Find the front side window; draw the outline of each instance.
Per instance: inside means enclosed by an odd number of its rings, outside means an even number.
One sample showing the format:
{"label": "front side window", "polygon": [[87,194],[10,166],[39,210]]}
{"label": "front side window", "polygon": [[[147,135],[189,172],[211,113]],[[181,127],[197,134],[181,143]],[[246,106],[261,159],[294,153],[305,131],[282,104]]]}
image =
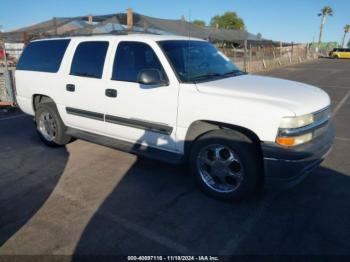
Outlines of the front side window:
{"label": "front side window", "polygon": [[102,41],[91,41],[85,42],[80,43],[76,49],[73,59],[70,72],[71,75],[86,77],[99,78],[103,77],[102,76],[104,63],[109,43]]}
{"label": "front side window", "polygon": [[31,42],[25,49],[19,61],[17,66],[17,70],[34,71],[42,72],[55,73],[59,70],[63,57],[68,46],[70,41],[69,39],[62,39],[60,40],[48,40]]}
{"label": "front side window", "polygon": [[169,41],[160,41],[159,44],[165,53],[176,72],[182,82],[207,81],[213,80],[224,77],[228,77],[245,74],[237,68],[230,60],[210,43],[203,41],[181,40],[171,40]]}
{"label": "front side window", "polygon": [[148,69],[154,69],[159,71],[163,80],[167,79],[165,72],[158,58],[152,48],[148,45],[144,43],[138,42],[120,42],[118,45],[114,61],[113,67],[112,80],[131,82],[137,82],[139,73],[143,70]]}

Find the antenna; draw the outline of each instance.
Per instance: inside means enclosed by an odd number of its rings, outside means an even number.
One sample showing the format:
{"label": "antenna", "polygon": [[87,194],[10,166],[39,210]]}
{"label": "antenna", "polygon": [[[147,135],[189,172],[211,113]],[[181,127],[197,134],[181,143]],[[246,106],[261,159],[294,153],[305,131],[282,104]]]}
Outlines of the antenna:
{"label": "antenna", "polygon": [[[191,10],[189,7],[188,14],[188,19],[189,21],[187,23],[188,35],[188,42],[187,59],[187,66],[186,70],[188,70],[188,79],[190,79],[191,78],[190,73],[189,67],[190,61],[189,62],[190,58],[190,48],[191,32],[191,27],[190,29],[191,23]],[[185,22],[186,24],[186,21],[184,21]]]}
{"label": "antenna", "polygon": [[191,9],[189,9],[188,14],[188,36],[190,41],[191,35],[191,27],[190,29],[192,21],[191,18]]}

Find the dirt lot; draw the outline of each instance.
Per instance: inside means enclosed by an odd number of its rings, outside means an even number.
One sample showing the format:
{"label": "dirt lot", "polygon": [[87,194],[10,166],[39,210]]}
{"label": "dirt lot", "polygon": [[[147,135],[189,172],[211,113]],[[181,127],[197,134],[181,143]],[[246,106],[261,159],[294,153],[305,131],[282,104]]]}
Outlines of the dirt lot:
{"label": "dirt lot", "polygon": [[65,148],[52,149],[46,147],[39,141],[31,118],[20,114],[0,114],[0,254],[125,254],[153,255],[162,254],[220,254],[224,255],[239,254],[327,254],[350,255],[350,80],[350,61],[322,59],[317,61],[281,68],[264,74],[317,85],[328,92],[332,99],[337,135],[332,152],[324,163],[301,184],[291,190],[266,192],[246,202],[236,203],[223,203],[210,198],[199,192],[186,168],[167,165],[78,140]]}

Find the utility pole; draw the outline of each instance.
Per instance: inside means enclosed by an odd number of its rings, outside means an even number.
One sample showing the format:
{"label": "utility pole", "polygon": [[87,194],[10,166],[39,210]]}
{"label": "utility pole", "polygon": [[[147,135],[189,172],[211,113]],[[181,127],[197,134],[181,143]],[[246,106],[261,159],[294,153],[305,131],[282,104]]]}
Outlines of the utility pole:
{"label": "utility pole", "polygon": [[247,72],[248,72],[247,59],[247,41],[245,38],[244,43],[244,71]]}
{"label": "utility pole", "polygon": [[58,35],[57,24],[57,19],[55,16],[53,19],[54,33],[56,37]]}
{"label": "utility pole", "polygon": [[130,33],[133,29],[133,12],[132,8],[128,8],[127,11],[127,28]]}

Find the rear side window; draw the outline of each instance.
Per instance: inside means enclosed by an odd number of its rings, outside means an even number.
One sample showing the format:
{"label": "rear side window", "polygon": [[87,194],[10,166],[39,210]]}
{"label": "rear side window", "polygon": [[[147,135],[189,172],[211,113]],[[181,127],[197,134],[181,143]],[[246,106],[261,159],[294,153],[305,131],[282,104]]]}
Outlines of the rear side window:
{"label": "rear side window", "polygon": [[70,72],[71,75],[96,78],[101,78],[102,76],[104,63],[109,43],[104,41],[90,41],[88,42],[84,42],[80,43],[76,49],[73,59]]}
{"label": "rear side window", "polygon": [[25,49],[21,57],[17,66],[17,70],[36,71],[44,72],[55,73],[59,70],[63,57],[70,41],[69,39],[64,39],[60,40],[51,40],[31,42]]}
{"label": "rear side window", "polygon": [[113,68],[112,80],[124,81],[129,82],[137,82],[138,75],[141,70],[148,69],[155,69],[160,71],[163,80],[167,80],[165,72],[158,58],[152,48],[148,45],[144,43],[138,42],[120,42],[118,45],[114,61]]}

